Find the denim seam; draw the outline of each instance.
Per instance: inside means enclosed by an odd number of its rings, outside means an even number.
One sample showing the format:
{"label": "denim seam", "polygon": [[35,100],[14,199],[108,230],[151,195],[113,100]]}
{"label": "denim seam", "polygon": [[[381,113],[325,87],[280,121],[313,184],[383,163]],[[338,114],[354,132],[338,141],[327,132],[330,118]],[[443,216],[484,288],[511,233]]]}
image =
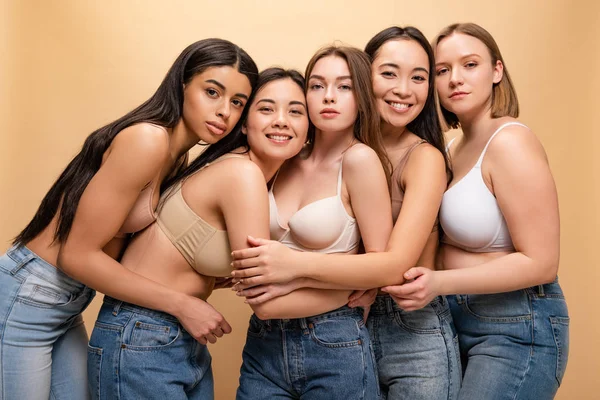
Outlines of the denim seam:
{"label": "denim seam", "polygon": [[[14,295],[11,303],[5,318],[2,324],[0,335],[0,365],[4,365],[4,361],[3,357],[4,353],[3,351],[4,337],[8,319],[9,319],[12,313],[14,305],[17,300],[18,294],[24,282],[19,280],[20,282],[19,286]],[[0,394],[2,394],[1,398],[5,398],[4,387],[5,389],[4,380],[4,370],[0,367]]]}
{"label": "denim seam", "polygon": [[408,325],[403,321],[400,313],[395,311],[394,315],[393,320],[402,328],[408,331],[409,332],[417,334],[432,335],[436,335],[441,333],[441,328],[425,329],[417,329],[412,327]]}
{"label": "denim seam", "polygon": [[196,377],[194,385],[192,385],[189,389],[189,391],[192,391],[199,384],[201,380],[201,376],[198,372],[198,369],[200,369],[199,365],[196,363],[195,356],[196,349],[199,344],[196,340],[193,340],[193,344],[190,349],[189,357],[188,359],[191,366],[192,374]]}
{"label": "denim seam", "polygon": [[531,317],[531,334],[530,349],[526,367],[521,376],[519,384],[516,388],[514,396],[513,395],[513,400],[517,400],[520,391],[525,380],[525,378],[529,371],[531,366],[534,351],[535,335],[535,330],[536,326],[535,321],[535,310],[534,310],[531,298],[528,299],[529,303],[531,312],[532,319]]}
{"label": "denim seam", "polygon": [[475,318],[485,322],[508,323],[527,321],[532,320],[532,315],[524,315],[509,317],[488,317],[480,315],[476,313],[469,307],[468,302],[464,302],[462,306],[464,310]]}
{"label": "denim seam", "polygon": [[163,351],[168,348],[172,346],[182,335],[181,328],[178,327],[178,332],[174,339],[167,343],[163,345],[155,346],[140,346],[132,345],[124,343],[122,345],[122,350],[130,350],[138,352],[158,352]]}

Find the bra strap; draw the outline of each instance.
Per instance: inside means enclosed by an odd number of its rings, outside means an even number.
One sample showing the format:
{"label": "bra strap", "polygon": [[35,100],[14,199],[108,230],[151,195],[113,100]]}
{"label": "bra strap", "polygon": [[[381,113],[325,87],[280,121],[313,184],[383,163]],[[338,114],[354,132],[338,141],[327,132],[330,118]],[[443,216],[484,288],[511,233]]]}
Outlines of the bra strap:
{"label": "bra strap", "polygon": [[456,138],[455,136],[454,138],[450,140],[450,143],[449,141],[445,148],[446,153],[448,153],[450,148],[450,147],[455,140]]}
{"label": "bra strap", "polygon": [[341,163],[340,161],[340,166],[339,170],[337,186],[337,195],[339,196],[341,195],[342,179],[343,161],[343,157]]}
{"label": "bra strap", "polygon": [[481,166],[483,159],[488,147],[493,139],[500,131],[506,127],[515,125],[520,126],[526,128],[528,127],[523,124],[518,122],[509,122],[502,125],[493,133],[488,141],[485,146],[475,166],[476,167],[481,167]]}

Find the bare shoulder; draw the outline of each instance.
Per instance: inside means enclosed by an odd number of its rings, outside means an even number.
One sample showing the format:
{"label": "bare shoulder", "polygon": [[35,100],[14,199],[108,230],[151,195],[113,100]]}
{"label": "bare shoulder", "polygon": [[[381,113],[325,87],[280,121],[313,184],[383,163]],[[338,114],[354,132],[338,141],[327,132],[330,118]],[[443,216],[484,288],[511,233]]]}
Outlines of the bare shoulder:
{"label": "bare shoulder", "polygon": [[522,125],[515,125],[504,127],[491,141],[487,151],[489,157],[495,160],[513,160],[513,162],[522,157],[541,157],[546,159],[546,155],[543,146],[538,138],[531,129]]}
{"label": "bare shoulder", "polygon": [[148,123],[139,123],[126,128],[117,134],[111,145],[113,153],[121,154],[125,152],[131,156],[142,156],[152,159],[157,158],[162,159],[168,154],[169,146],[169,140],[167,131],[162,127]]}
{"label": "bare shoulder", "polygon": [[219,180],[225,185],[235,189],[237,191],[243,190],[258,185],[265,186],[266,183],[264,175],[258,165],[253,162],[249,159],[245,157],[229,157],[229,158],[219,161],[213,165],[214,171],[219,176]]}
{"label": "bare shoulder", "polygon": [[435,181],[446,182],[446,165],[444,156],[439,150],[429,143],[423,143],[415,148],[410,155],[402,174],[401,178],[404,184],[414,181],[432,182]]}
{"label": "bare shoulder", "polygon": [[351,147],[344,153],[343,164],[344,172],[356,173],[362,171],[369,170],[372,168],[382,168],[379,158],[374,150],[365,144],[360,143]]}

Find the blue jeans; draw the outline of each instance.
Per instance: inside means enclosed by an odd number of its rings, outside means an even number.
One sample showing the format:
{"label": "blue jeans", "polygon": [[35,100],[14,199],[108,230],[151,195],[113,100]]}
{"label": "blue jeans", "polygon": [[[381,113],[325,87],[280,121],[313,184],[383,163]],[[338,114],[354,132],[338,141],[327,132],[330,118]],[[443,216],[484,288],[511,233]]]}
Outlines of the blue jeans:
{"label": "blue jeans", "polygon": [[369,315],[368,326],[376,359],[382,398],[387,399],[435,400],[454,399],[458,397],[462,375],[457,335],[453,323],[448,303],[444,297],[440,296],[433,300],[430,304],[419,310],[408,312],[400,309],[389,295],[381,295],[376,298]]}
{"label": "blue jeans", "polygon": [[312,317],[297,319],[269,320],[263,321],[252,315],[249,326],[246,344],[242,355],[243,363],[241,368],[240,385],[237,392],[237,400],[300,399],[304,400],[341,399],[347,400],[368,399],[377,399],[379,394],[375,365],[368,333],[363,320],[361,308],[353,309],[344,306],[339,309]]}
{"label": "blue jeans", "polygon": [[211,363],[211,357],[206,346],[201,344],[185,331],[176,318],[168,314],[127,303],[105,296],[88,347],[88,377],[91,395],[95,399],[114,400],[145,399],[175,400],[180,399],[214,399],[214,390]]}
{"label": "blue jeans", "polygon": [[497,294],[448,296],[451,309],[459,336],[464,374],[459,399],[499,400],[504,399],[553,399],[558,389],[567,365],[569,341],[569,319],[566,303],[560,285],[556,282],[521,290]]}
{"label": "blue jeans", "polygon": [[0,399],[21,399],[34,400],[63,399],[84,400],[89,398],[87,379],[85,372],[87,335],[81,314],[94,297],[95,292],[69,277],[61,271],[48,263],[24,246],[13,246],[0,259]]}

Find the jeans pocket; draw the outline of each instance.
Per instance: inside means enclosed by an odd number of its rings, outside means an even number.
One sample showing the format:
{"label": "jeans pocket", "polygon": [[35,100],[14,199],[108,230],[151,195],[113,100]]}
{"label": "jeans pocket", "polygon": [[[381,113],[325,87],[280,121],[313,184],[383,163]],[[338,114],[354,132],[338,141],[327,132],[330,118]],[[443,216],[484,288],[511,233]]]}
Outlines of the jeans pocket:
{"label": "jeans pocket", "polygon": [[88,385],[90,393],[94,399],[100,399],[101,393],[101,387],[100,382],[102,359],[102,349],[88,345],[87,369],[88,377]]}
{"label": "jeans pocket", "polygon": [[18,296],[18,301],[25,304],[39,308],[52,308],[58,306],[66,306],[72,302],[76,295],[35,275],[29,275],[25,281],[21,286]]}
{"label": "jeans pocket", "polygon": [[179,324],[175,322],[154,320],[148,320],[144,318],[139,318],[133,322],[133,328],[130,335],[128,343],[125,343],[128,348],[132,348],[138,350],[153,350],[170,346],[180,337],[180,329]]}
{"label": "jeans pocket", "polygon": [[431,305],[427,305],[423,308],[418,310],[408,312],[406,311],[398,311],[394,312],[394,320],[398,326],[408,332],[416,334],[441,334],[441,329],[440,318]]}
{"label": "jeans pocket", "polygon": [[358,346],[362,344],[360,333],[360,329],[365,329],[363,319],[355,319],[350,317],[344,318],[337,318],[333,317],[329,319],[325,319],[315,322],[309,323],[309,330],[313,341],[322,346],[330,348],[338,348]]}
{"label": "jeans pocket", "polygon": [[467,295],[464,304],[466,311],[479,320],[486,322],[509,323],[527,320],[531,320],[532,314],[530,303],[525,290],[516,291],[496,294],[472,295]]}
{"label": "jeans pocket", "polygon": [[248,336],[256,338],[263,338],[265,334],[266,330],[265,323],[258,318],[254,313],[250,318],[247,333]]}
{"label": "jeans pocket", "polygon": [[556,370],[556,379],[560,387],[567,365],[569,348],[569,325],[570,321],[569,317],[550,317],[557,353]]}

